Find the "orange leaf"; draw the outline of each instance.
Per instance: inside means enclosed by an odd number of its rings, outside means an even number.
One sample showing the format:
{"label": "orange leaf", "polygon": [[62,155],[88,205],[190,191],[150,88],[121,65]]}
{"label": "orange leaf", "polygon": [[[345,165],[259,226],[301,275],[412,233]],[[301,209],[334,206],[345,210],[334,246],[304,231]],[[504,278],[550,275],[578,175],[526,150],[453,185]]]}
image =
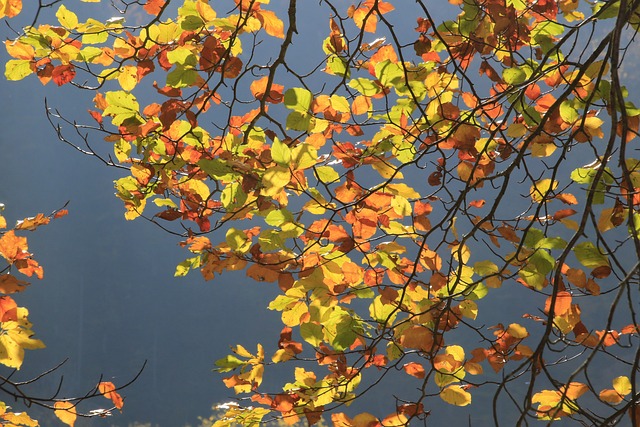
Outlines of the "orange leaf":
{"label": "orange leaf", "polygon": [[560,391],[566,391],[565,393],[567,398],[573,400],[577,399],[589,390],[589,387],[585,384],[577,382],[571,382],[565,387]]}
{"label": "orange leaf", "polygon": [[73,427],[75,423],[77,416],[75,406],[71,402],[61,401],[54,404],[54,414],[64,423],[71,427]]}
{"label": "orange leaf", "polygon": [[392,427],[403,426],[407,425],[409,419],[404,414],[398,413],[393,413],[384,418],[381,422],[382,426],[387,427]]}
{"label": "orange leaf", "polygon": [[39,213],[34,217],[29,217],[17,222],[15,229],[18,230],[26,230],[33,231],[39,226],[48,224],[50,221],[50,219],[42,214],[43,213]]}
{"label": "orange leaf", "polygon": [[559,220],[575,214],[577,213],[575,210],[571,209],[561,209],[563,210],[558,210],[553,216],[554,221],[555,220]]}
{"label": "orange leaf", "polygon": [[0,255],[4,257],[9,263],[12,263],[19,259],[23,259],[29,256],[28,250],[27,239],[24,237],[16,236],[13,230],[10,230],[0,237]]}
{"label": "orange leaf", "polygon": [[64,216],[68,215],[68,210],[66,209],[59,209],[54,215],[54,219],[60,218]]}
{"label": "orange leaf", "polygon": [[261,23],[266,32],[273,37],[284,38],[284,25],[283,21],[279,19],[273,11],[263,10],[256,11],[256,16]]}
{"label": "orange leaf", "polygon": [[599,395],[600,400],[609,403],[616,405],[623,401],[623,397],[619,393],[612,389],[605,389],[600,392]]}
{"label": "orange leaf", "polygon": [[147,0],[146,4],[143,7],[146,12],[151,15],[155,16],[159,14],[161,10],[165,3],[165,0]]}
{"label": "orange leaf", "polygon": [[355,115],[360,115],[368,113],[371,109],[372,105],[370,98],[363,95],[358,95],[354,100],[352,104],[352,113]]}
{"label": "orange leaf", "polygon": [[431,331],[425,327],[416,325],[404,331],[403,332],[400,338],[400,344],[407,348],[419,349],[429,353],[432,349],[433,343],[433,336]]}
{"label": "orange leaf", "polygon": [[[264,96],[268,80],[268,76],[264,76],[264,77],[251,83],[250,88],[251,92],[256,99],[261,100]],[[283,92],[284,86],[272,83],[269,93],[267,97],[267,101],[275,104],[283,101]]]}
{"label": "orange leaf", "polygon": [[123,399],[120,394],[116,390],[115,385],[111,382],[101,382],[98,386],[99,392],[107,398],[111,400],[117,409],[121,410],[124,404]]}
{"label": "orange leaf", "polygon": [[0,277],[0,292],[6,294],[10,294],[23,291],[25,287],[29,285],[29,283],[24,281],[19,280],[11,274],[2,274]]}
{"label": "orange leaf", "polygon": [[0,18],[7,17],[11,18],[17,16],[21,12],[22,8],[22,0],[6,0],[0,3]]}
{"label": "orange leaf", "polygon": [[[561,291],[557,293],[554,309],[554,316],[564,315],[571,307],[572,297],[570,293],[565,291]],[[549,296],[546,301],[545,306],[545,312],[549,313],[550,308],[552,299],[552,296]]]}
{"label": "orange leaf", "polygon": [[404,365],[403,368],[407,374],[408,374],[417,378],[421,379],[425,377],[425,371],[423,366],[418,363],[414,362],[411,362]]}

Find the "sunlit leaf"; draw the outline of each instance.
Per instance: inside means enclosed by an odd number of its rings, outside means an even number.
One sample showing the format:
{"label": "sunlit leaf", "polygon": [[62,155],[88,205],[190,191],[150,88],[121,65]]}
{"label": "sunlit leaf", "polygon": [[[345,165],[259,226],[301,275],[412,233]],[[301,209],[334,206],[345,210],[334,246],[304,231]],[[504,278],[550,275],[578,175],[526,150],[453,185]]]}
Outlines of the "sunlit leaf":
{"label": "sunlit leaf", "polygon": [[54,407],[55,408],[54,413],[62,422],[71,427],[73,427],[75,423],[77,417],[75,405],[73,403],[65,401],[58,401],[60,402],[55,402]]}

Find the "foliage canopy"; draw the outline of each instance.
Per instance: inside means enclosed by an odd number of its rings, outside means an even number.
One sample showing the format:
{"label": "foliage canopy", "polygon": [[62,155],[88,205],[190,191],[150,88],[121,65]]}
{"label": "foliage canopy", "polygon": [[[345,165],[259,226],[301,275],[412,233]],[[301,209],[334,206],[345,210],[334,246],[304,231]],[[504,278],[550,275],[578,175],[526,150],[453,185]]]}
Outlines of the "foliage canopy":
{"label": "foliage canopy", "polygon": [[[424,420],[444,402],[457,406],[473,405],[473,396],[491,394],[493,421],[520,425],[532,418],[553,421],[569,417],[589,425],[610,425],[625,419],[640,425],[638,317],[640,266],[640,161],[636,157],[640,110],[630,99],[621,71],[637,49],[636,33],[640,25],[640,0],[515,0],[451,0],[436,13],[425,1],[322,1],[317,5],[261,0],[121,1],[123,15],[103,21],[80,17],[66,4],[53,1],[56,22],[32,24],[4,44],[9,55],[4,74],[10,81],[35,76],[44,84],[71,85],[94,93],[86,125],[49,111],[60,139],[109,165],[127,170],[114,184],[128,220],[142,217],[184,238],[181,244],[192,254],[175,269],[178,277],[198,268],[207,281],[226,271],[246,270],[247,277],[276,285],[282,291],[267,307],[281,313],[283,328],[271,352],[258,343],[255,352],[237,344],[231,354],[216,362],[227,386],[251,401],[230,405],[215,425],[254,425],[271,417],[318,422],[326,413],[336,426],[401,425]],[[392,376],[407,376],[412,386],[391,392],[385,413],[348,414],[346,407]],[[279,390],[263,390],[263,377],[277,364],[293,367]],[[20,13],[21,0],[0,0],[0,14],[11,17]],[[319,37],[301,16],[326,17],[323,36]],[[602,376],[597,367],[615,365],[615,376]],[[491,301],[506,305],[504,311],[490,308]]]}

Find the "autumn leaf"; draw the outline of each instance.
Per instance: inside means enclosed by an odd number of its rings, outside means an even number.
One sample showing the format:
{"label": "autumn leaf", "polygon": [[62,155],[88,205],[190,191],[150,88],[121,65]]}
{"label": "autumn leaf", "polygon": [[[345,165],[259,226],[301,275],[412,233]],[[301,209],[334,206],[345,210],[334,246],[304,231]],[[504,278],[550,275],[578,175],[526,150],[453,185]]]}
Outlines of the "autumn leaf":
{"label": "autumn leaf", "polygon": [[448,403],[452,405],[459,406],[466,406],[471,404],[472,399],[471,394],[458,385],[450,385],[441,391],[440,394],[441,399]]}
{"label": "autumn leaf", "polygon": [[21,12],[22,8],[22,0],[0,0],[0,18],[9,17],[7,18],[12,18],[16,16]]}
{"label": "autumn leaf", "polygon": [[75,406],[73,403],[66,401],[58,401],[60,402],[55,402],[54,407],[55,408],[54,412],[57,417],[65,424],[71,427],[73,427],[77,418],[77,415]]}
{"label": "autumn leaf", "polygon": [[29,217],[17,222],[15,228],[17,230],[26,230],[33,231],[39,227],[39,226],[48,224],[50,222],[50,218],[43,215],[43,214],[39,213],[34,217]]}
{"label": "autumn leaf", "polygon": [[407,374],[408,374],[415,377],[420,379],[425,377],[425,371],[423,366],[419,364],[414,362],[410,362],[410,363],[404,365],[403,368]]}
{"label": "autumn leaf", "polygon": [[281,19],[277,17],[277,16],[274,12],[266,10],[256,10],[256,16],[260,21],[263,27],[268,34],[274,37],[280,38],[284,38],[284,24]]}
{"label": "autumn leaf", "polygon": [[124,403],[123,399],[117,391],[115,385],[111,382],[100,382],[98,385],[98,390],[105,398],[110,399],[115,407],[120,410],[122,409]]}
{"label": "autumn leaf", "polygon": [[24,281],[19,280],[9,273],[0,275],[0,292],[6,294],[10,294],[18,292],[22,292],[29,283]]}

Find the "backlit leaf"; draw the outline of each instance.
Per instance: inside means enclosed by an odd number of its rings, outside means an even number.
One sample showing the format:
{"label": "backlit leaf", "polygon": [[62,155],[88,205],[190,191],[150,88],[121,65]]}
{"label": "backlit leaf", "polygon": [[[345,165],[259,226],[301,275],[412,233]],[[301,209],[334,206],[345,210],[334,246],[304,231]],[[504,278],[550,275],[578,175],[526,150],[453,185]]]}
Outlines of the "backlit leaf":
{"label": "backlit leaf", "polygon": [[55,402],[54,407],[55,408],[54,413],[62,422],[71,427],[73,427],[75,423],[77,417],[75,405],[70,402],[64,401],[58,401],[60,402]]}
{"label": "backlit leaf", "polygon": [[441,399],[448,403],[452,405],[459,406],[466,406],[471,404],[472,398],[470,393],[463,389],[458,385],[450,385],[441,391],[440,394]]}

